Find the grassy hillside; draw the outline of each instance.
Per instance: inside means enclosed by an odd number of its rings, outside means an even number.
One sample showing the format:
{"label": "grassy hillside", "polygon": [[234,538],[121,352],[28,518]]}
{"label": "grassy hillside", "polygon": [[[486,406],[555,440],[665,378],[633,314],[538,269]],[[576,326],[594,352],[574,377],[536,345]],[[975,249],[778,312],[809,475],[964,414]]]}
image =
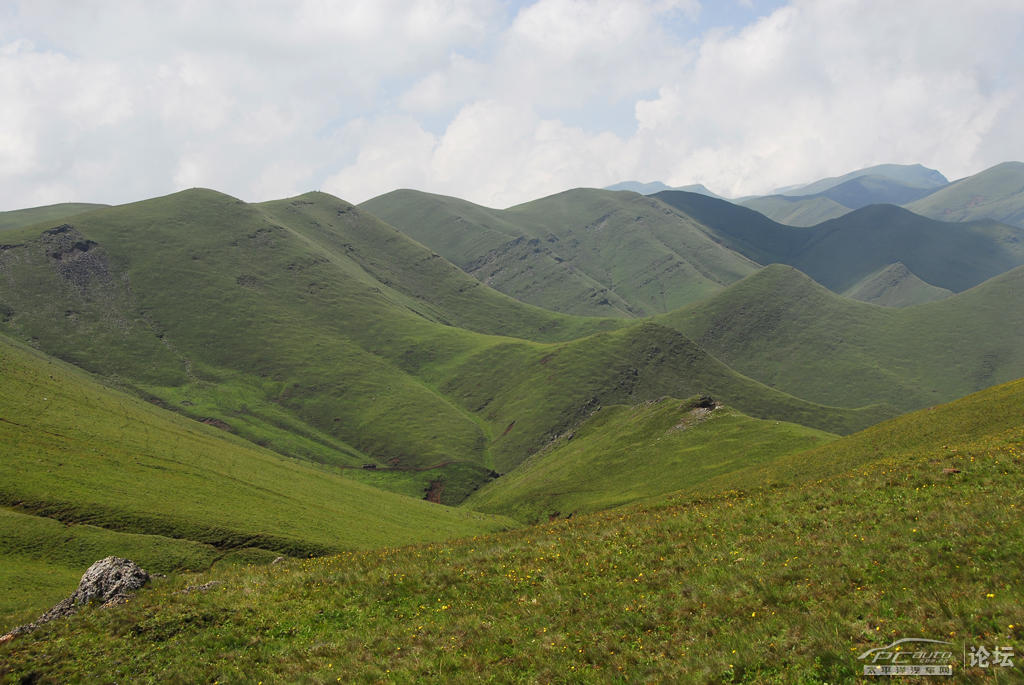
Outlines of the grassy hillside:
{"label": "grassy hillside", "polygon": [[0,212],[0,231],[8,230],[45,222],[58,223],[64,219],[90,210],[103,208],[108,205],[88,203],[61,203],[47,206]]}
{"label": "grassy hillside", "polygon": [[448,396],[487,421],[493,437],[490,447],[491,464],[499,472],[506,473],[525,458],[589,416],[597,407],[651,401],[665,396],[686,397],[706,393],[754,417],[790,421],[837,433],[849,433],[898,413],[893,406],[880,402],[866,402],[855,410],[813,404],[769,387],[736,373],[685,336],[666,326],[645,322],[631,327],[567,343],[545,345],[514,343],[495,346],[465,359],[458,366],[445,371],[447,380],[431,380]]}
{"label": "grassy hillside", "polygon": [[828,198],[820,196],[803,197],[799,196],[770,195],[745,199],[736,203],[755,211],[779,223],[799,227],[810,227],[827,220],[840,217],[850,212],[850,208],[844,206]]}
{"label": "grassy hillside", "polygon": [[503,521],[400,496],[361,485],[330,471],[286,459],[211,426],[206,426],[102,385],[83,372],[0,337],[0,558],[0,584],[8,588],[23,586],[23,594],[5,595],[4,612],[36,596],[35,589],[44,594],[71,569],[111,554],[132,555],[144,560],[156,571],[206,567],[215,560],[242,548],[258,548],[249,554],[304,554],[473,534],[502,527]]}
{"label": "grassy hillside", "polygon": [[711,492],[770,489],[813,483],[843,473],[852,473],[866,466],[874,470],[898,460],[920,459],[931,467],[964,469],[970,466],[970,449],[964,445],[989,445],[1003,441],[1018,460],[1023,457],[1024,378],[983,390],[950,403],[939,405],[891,419],[849,436],[810,449],[785,453],[774,459],[748,465],[713,477],[696,487],[687,488],[679,494],[679,498],[702,497]]}
{"label": "grassy hillside", "polygon": [[901,307],[937,301],[953,295],[952,291],[925,283],[901,263],[894,263],[866,277],[843,293],[847,297],[864,302],[893,307]]}
{"label": "grassy hillside", "polygon": [[[958,682],[1019,683],[1024,668],[966,668],[961,657],[971,647],[1024,649],[1020,612],[1024,594],[1016,580],[1024,547],[1018,494],[1024,486],[1024,382],[1017,381],[956,403],[917,413],[803,453],[801,466],[826,466],[834,476],[813,470],[801,483],[743,492],[703,493],[452,543],[375,550],[268,567],[238,568],[157,582],[125,606],[86,612],[0,646],[0,674],[9,680],[129,679],[139,682],[168,681],[474,681],[853,682],[863,678],[862,652],[909,636],[948,641]],[[180,588],[214,579],[225,583],[209,593],[174,594]]]}
{"label": "grassy hillside", "polygon": [[1018,344],[1024,335],[1024,268],[1015,269],[970,290],[938,302],[900,309],[886,308],[852,301],[830,292],[791,267],[778,265],[767,268],[706,301],[658,319],[662,323],[680,330],[720,360],[749,377],[816,402],[844,406],[858,406],[873,402],[887,402],[905,411],[949,400],[1024,374],[1024,347]]}
{"label": "grassy hillside", "polygon": [[974,175],[957,181],[926,197],[907,204],[907,208],[916,213],[943,221],[969,221],[983,219],[990,219],[1024,228],[1024,162],[1005,162]]}
{"label": "grassy hillside", "polygon": [[215,419],[241,434],[286,453],[321,461],[356,465],[365,459],[347,445],[382,461],[395,458],[416,467],[455,458],[481,458],[484,440],[477,422],[410,374],[438,358],[450,358],[488,344],[488,339],[454,325],[545,339],[573,338],[615,324],[561,316],[522,304],[490,290],[382,223],[327,195],[253,207],[211,191],[192,191],[88,214],[73,227],[15,232],[23,242],[0,254],[7,278],[0,282],[0,306],[7,328],[58,356],[105,375],[115,375],[195,417]]}
{"label": "grassy hillside", "polygon": [[664,399],[632,406],[620,405],[601,408],[577,429],[559,438],[506,476],[491,483],[472,495],[464,505],[478,511],[498,512],[532,523],[605,509],[654,497],[695,485],[717,475],[756,464],[833,439],[833,435],[790,423],[755,419],[706,399]]}
{"label": "grassy hillside", "polygon": [[376,466],[375,473],[347,471],[351,478],[421,496],[430,488],[443,503],[456,503],[497,471],[506,472],[600,404],[642,401],[668,395],[712,394],[755,416],[802,422],[835,432],[849,432],[893,413],[883,405],[859,411],[820,407],[743,378],[670,329],[618,320],[571,317],[525,305],[492,290],[390,226],[336,198],[318,193],[252,206],[218,193],[198,190],[84,214],[72,225],[14,231],[12,244],[0,254],[0,309],[6,329],[48,352],[100,374],[188,416],[214,424],[283,454],[344,467]]}
{"label": "grassy hillside", "polygon": [[635,316],[667,311],[697,300],[750,273],[756,266],[710,239],[692,219],[641,195],[609,191],[576,189],[504,210],[488,209],[460,200],[410,191],[396,191],[365,202],[359,206],[389,222],[491,286],[520,300],[564,312],[592,315]]}
{"label": "grassy hillside", "polygon": [[633,306],[594,277],[565,263],[565,259],[536,235],[543,232],[539,226],[526,226],[502,212],[455,198],[408,190],[397,190],[362,203],[360,208],[390,223],[488,285],[515,297],[559,311],[590,315],[626,317],[634,315]]}
{"label": "grassy hillside", "polygon": [[797,228],[776,223],[746,208],[696,194],[665,192],[654,196],[692,216],[710,229],[713,235],[729,247],[761,264],[779,263],[792,265],[835,292],[844,292],[872,274],[899,261],[927,284],[959,292],[1024,263],[1024,229],[989,221],[962,223],[936,222],[892,205],[872,205],[809,228]]}

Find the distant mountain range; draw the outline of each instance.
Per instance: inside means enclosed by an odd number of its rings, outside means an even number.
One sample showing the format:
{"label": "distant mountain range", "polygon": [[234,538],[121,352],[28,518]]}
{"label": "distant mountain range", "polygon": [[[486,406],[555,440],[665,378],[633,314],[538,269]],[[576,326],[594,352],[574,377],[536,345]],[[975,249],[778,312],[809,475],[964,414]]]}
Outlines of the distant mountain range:
{"label": "distant mountain range", "polygon": [[[454,198],[400,189],[360,205],[493,287],[530,304],[573,314],[634,317],[661,313],[698,301],[751,273],[760,265],[783,263],[797,267],[837,293],[888,306],[906,306],[931,301],[965,289],[1024,263],[1024,229],[990,220],[951,223],[935,221],[890,204],[867,204],[854,210],[844,206],[836,218],[819,221],[807,230],[780,223],[744,206],[701,194],[666,190],[647,196],[609,191],[576,189],[504,210],[489,209]],[[923,167],[887,165],[808,186],[815,193],[800,210],[841,205],[820,193],[831,193],[853,204],[851,187],[893,194],[894,186],[880,186],[874,181],[887,173],[895,183],[940,184],[940,175]],[[789,204],[793,198],[779,195],[771,200]]]}
{"label": "distant mountain range", "polygon": [[[927,217],[947,221],[960,221],[976,219],[992,219],[1024,228],[1024,163],[1006,162],[969,177],[951,183],[938,171],[918,165],[883,164],[806,184],[781,188],[768,195],[737,198],[734,202],[755,210],[781,223],[796,226],[812,226],[871,204],[896,204]],[[719,197],[700,186],[671,188],[660,182],[641,184],[629,181],[608,189],[627,190],[652,195],[669,190],[679,190]]]}
{"label": "distant mountain range", "polygon": [[917,164],[910,165],[883,164],[861,169],[839,176],[822,179],[804,185],[790,186],[777,189],[774,194],[790,196],[808,196],[823,193],[859,179],[870,179],[877,182],[886,182],[899,186],[927,191],[932,191],[948,184],[948,179],[939,172]]}
{"label": "distant mountain range", "polygon": [[635,192],[646,195],[650,195],[667,190],[674,190],[697,193],[713,197],[721,197],[708,189],[702,184],[694,184],[683,186],[671,187],[659,181],[644,183],[633,181],[627,181],[605,187],[606,190]]}
{"label": "distant mountain range", "polygon": [[777,223],[752,210],[728,202],[690,193],[666,191],[654,196],[700,222],[709,229],[722,244],[761,264],[790,264],[837,293],[846,293],[879,271],[898,263],[926,284],[955,292],[960,292],[1008,270],[1024,264],[1024,229],[989,220],[956,223],[935,221],[890,204],[869,205],[809,228],[799,228]]}

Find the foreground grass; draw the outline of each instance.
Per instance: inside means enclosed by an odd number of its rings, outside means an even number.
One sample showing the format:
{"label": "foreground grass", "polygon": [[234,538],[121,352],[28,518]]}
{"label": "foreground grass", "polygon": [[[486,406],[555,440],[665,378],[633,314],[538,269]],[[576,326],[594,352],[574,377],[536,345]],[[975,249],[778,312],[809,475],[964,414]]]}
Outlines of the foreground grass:
{"label": "foreground grass", "polygon": [[[700,682],[850,682],[858,679],[862,664],[855,655],[906,636],[948,640],[955,655],[972,646],[1024,648],[1024,591],[1018,581],[1023,548],[1019,494],[1024,486],[1024,424],[1008,425],[1000,414],[988,428],[945,442],[883,451],[839,475],[766,491],[729,492],[704,500],[685,499],[586,516],[512,532],[445,543],[357,552],[266,567],[245,567],[158,582],[123,608],[90,611],[0,647],[0,674],[10,682],[26,677],[48,682],[67,680],[353,682],[441,680],[542,682],[673,681]],[[1014,669],[966,670],[957,662],[954,671],[966,682],[1020,682],[1020,657]],[[999,389],[1001,400],[1020,408],[1024,382]],[[225,583],[206,593],[175,594],[178,589],[215,578]],[[956,404],[922,413],[937,427],[957,411]]]}

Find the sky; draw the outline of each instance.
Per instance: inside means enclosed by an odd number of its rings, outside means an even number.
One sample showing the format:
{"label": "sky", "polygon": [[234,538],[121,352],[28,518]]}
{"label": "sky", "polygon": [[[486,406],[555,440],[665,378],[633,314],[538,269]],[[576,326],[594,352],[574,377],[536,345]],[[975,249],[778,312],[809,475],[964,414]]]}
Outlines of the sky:
{"label": "sky", "polygon": [[0,0],[0,211],[70,201],[125,203],[196,187],[210,187],[251,202],[322,190],[356,203],[401,187],[452,195],[493,207],[509,206],[574,187],[601,187],[625,180],[700,183],[727,197],[756,194],[880,163],[921,163],[956,179],[1008,160],[1024,160],[1024,4],[1018,0],[718,0],[287,0],[27,0]]}

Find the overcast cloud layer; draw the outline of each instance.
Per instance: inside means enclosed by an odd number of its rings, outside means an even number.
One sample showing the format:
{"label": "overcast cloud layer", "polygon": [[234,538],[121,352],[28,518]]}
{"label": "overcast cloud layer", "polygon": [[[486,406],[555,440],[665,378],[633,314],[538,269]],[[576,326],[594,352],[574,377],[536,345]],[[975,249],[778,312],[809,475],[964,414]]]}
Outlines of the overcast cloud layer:
{"label": "overcast cloud layer", "polygon": [[506,206],[577,186],[604,186],[621,180],[660,180],[673,185],[701,182],[726,196],[757,193],[882,162],[923,163],[955,179],[1009,159],[1024,159],[1024,8],[1018,0],[799,0],[786,4],[752,0],[704,7],[696,0],[542,0],[518,3],[496,0],[222,2],[31,1],[0,6],[0,210],[67,201],[128,202],[195,186],[211,187],[254,202],[322,189],[355,203],[402,186],[458,196],[491,206]]}

